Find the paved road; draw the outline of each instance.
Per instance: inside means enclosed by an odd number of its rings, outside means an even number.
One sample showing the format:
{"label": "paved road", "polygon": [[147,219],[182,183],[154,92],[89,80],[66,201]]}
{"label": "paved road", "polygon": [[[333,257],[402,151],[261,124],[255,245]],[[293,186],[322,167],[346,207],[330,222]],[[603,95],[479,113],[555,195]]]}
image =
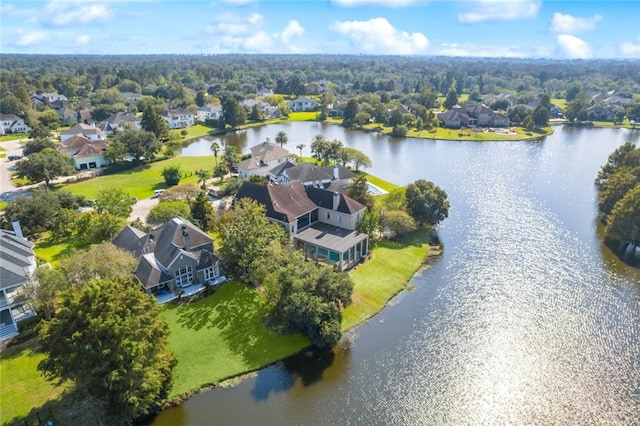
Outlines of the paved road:
{"label": "paved road", "polygon": [[6,150],[6,157],[1,159],[0,160],[0,199],[4,201],[9,201],[18,196],[25,195],[28,191],[23,188],[17,188],[11,180],[11,172],[9,168],[16,164],[16,161],[9,161],[7,156],[14,155],[18,155],[22,156],[22,148],[21,143],[24,139],[22,140],[14,140],[2,142],[1,146]]}
{"label": "paved road", "polygon": [[135,204],[133,205],[133,209],[132,213],[129,217],[128,221],[133,221],[137,218],[139,218],[144,222],[146,222],[146,218],[150,210],[159,203],[159,198],[158,197],[154,198],[149,198],[140,200]]}

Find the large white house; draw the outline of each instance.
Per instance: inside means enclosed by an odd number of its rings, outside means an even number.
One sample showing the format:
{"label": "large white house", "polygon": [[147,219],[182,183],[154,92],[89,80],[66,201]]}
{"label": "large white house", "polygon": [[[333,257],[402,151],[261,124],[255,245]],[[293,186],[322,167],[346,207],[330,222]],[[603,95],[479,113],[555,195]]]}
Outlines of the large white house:
{"label": "large white house", "polygon": [[101,130],[94,126],[82,123],[80,123],[61,133],[60,134],[60,139],[63,144],[65,144],[67,140],[77,136],[81,136],[91,141],[102,141],[106,140],[105,134]]}
{"label": "large white house", "polygon": [[100,168],[110,164],[110,161],[104,156],[109,143],[107,140],[90,140],[81,135],[76,136],[66,139],[65,142],[57,147],[58,151],[70,155],[77,170],[84,170]]}
{"label": "large white house", "polygon": [[27,125],[26,125],[23,119],[13,114],[0,114],[0,135],[4,134],[27,133],[32,129]]}
{"label": "large white house", "polygon": [[195,119],[194,114],[184,109],[172,109],[162,114],[162,117],[166,120],[168,125],[170,129],[177,129],[189,127],[195,125]]}
{"label": "large white house", "polygon": [[6,340],[19,334],[17,322],[37,314],[31,306],[27,304],[19,297],[21,288],[29,282],[30,275],[36,270],[36,258],[33,250],[34,244],[23,237],[18,224],[14,222],[14,231],[0,230],[0,340]]}
{"label": "large white house", "polygon": [[309,98],[308,96],[301,96],[296,99],[291,101],[287,104],[290,110],[294,112],[308,111],[312,110],[320,104],[316,99]]}

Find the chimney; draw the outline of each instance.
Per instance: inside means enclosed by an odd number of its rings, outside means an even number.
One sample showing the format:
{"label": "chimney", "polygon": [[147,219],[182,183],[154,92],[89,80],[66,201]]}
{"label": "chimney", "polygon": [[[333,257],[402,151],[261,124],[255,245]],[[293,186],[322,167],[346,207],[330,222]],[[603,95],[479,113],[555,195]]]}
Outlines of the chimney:
{"label": "chimney", "polygon": [[333,179],[335,180],[339,179],[339,170],[338,165],[335,165],[333,169]]}
{"label": "chimney", "polygon": [[22,232],[20,224],[18,219],[16,218],[12,218],[12,227],[15,233],[15,235],[21,238],[24,238],[23,232]]}
{"label": "chimney", "polygon": [[189,249],[190,251],[189,242],[189,236],[186,225],[182,225],[182,232],[184,249],[188,251]]}
{"label": "chimney", "polygon": [[340,194],[341,193],[335,192],[333,194],[333,210],[337,210],[340,202]]}

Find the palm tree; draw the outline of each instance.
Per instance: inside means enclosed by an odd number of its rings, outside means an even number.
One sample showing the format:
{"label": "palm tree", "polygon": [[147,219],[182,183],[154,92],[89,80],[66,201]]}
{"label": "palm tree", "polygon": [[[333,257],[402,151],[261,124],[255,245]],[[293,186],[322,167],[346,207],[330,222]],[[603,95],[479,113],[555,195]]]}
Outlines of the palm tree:
{"label": "palm tree", "polygon": [[201,169],[196,171],[196,175],[198,178],[198,183],[202,183],[201,187],[204,191],[206,181],[209,177],[209,173],[207,170]]}
{"label": "palm tree", "polygon": [[214,141],[211,144],[211,150],[213,151],[216,164],[216,169],[218,166],[218,155],[220,147],[218,143]]}
{"label": "palm tree", "polygon": [[296,146],[297,150],[298,148],[300,152],[300,157],[302,157],[302,152],[303,148],[307,145],[303,144],[300,144]]}
{"label": "palm tree", "polygon": [[283,131],[279,131],[275,139],[275,141],[281,145],[281,147],[288,142],[288,138],[285,132]]}

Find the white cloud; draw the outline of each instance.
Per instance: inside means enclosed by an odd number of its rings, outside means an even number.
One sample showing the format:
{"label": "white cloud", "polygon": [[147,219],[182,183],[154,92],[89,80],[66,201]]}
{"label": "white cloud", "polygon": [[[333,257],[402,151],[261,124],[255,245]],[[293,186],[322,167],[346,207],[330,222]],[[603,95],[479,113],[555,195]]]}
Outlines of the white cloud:
{"label": "white cloud", "polygon": [[223,13],[216,16],[216,24],[205,27],[202,32],[207,35],[211,35],[215,37],[206,37],[208,48],[215,51],[234,52],[242,51],[252,53],[282,53],[293,52],[300,53],[304,50],[296,46],[297,39],[304,34],[305,30],[297,20],[290,20],[282,31],[268,32],[262,26],[264,19],[262,15],[255,13],[245,16],[229,13]]}
{"label": "white cloud", "polygon": [[331,25],[331,29],[336,32],[345,35],[349,37],[356,48],[365,53],[389,54],[410,55],[424,52],[428,46],[428,38],[422,34],[417,32],[410,34],[404,31],[400,31],[393,27],[386,19],[381,17],[363,21],[338,21]]}
{"label": "white cloud", "polygon": [[484,46],[472,44],[442,43],[440,47],[433,53],[437,55],[450,56],[473,57],[511,58],[520,58],[527,57],[528,55],[516,48],[505,46]]}
{"label": "white cloud", "polygon": [[476,23],[488,21],[509,21],[527,18],[535,18],[541,5],[541,0],[473,0],[475,1],[461,3],[468,6],[470,10],[458,14],[458,21],[464,23]]}
{"label": "white cloud", "polygon": [[619,50],[621,55],[627,57],[636,57],[636,58],[640,57],[640,35],[637,39],[637,43],[630,41],[624,42],[619,46]]}
{"label": "white cloud", "polygon": [[56,0],[51,0],[44,8],[39,19],[44,23],[55,26],[76,25],[85,25],[94,22],[105,21],[112,17],[112,10],[103,4],[87,2]]}
{"label": "white cloud", "polygon": [[85,34],[83,35],[78,36],[74,39],[76,45],[86,45],[90,42],[91,38],[89,35]]}
{"label": "white cloud", "polygon": [[296,36],[300,36],[304,34],[304,29],[297,20],[290,20],[285,28],[279,36],[283,42],[288,43],[292,37]]}
{"label": "white cloud", "polygon": [[572,35],[566,34],[560,34],[556,36],[556,42],[566,57],[573,59],[585,59],[591,57],[592,53],[591,46],[583,40]]}
{"label": "white cloud", "polygon": [[257,13],[252,13],[247,19],[248,22],[255,25],[261,23],[263,20],[263,16]]}
{"label": "white cloud", "polygon": [[594,30],[598,22],[602,21],[602,16],[597,14],[589,18],[581,18],[566,14],[558,13],[554,13],[551,23],[550,30],[555,33],[574,34],[586,31]]}
{"label": "white cloud", "polygon": [[20,31],[20,36],[16,43],[17,46],[24,47],[33,46],[31,45],[39,44],[43,42],[48,41],[49,38],[47,34],[43,32],[32,32]]}
{"label": "white cloud", "polygon": [[331,3],[340,6],[347,7],[370,6],[377,6],[394,7],[392,8],[410,6],[422,3],[426,3],[426,0],[331,0]]}

